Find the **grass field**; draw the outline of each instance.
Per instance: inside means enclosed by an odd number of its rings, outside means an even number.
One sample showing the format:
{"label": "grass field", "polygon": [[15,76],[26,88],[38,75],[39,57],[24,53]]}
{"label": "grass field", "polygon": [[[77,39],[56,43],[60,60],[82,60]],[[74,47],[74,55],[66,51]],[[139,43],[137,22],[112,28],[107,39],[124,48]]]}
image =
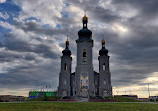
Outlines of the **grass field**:
{"label": "grass field", "polygon": [[120,102],[142,102],[134,99],[133,99],[122,97],[115,97],[109,98],[109,97],[106,99],[118,100]]}
{"label": "grass field", "polygon": [[0,103],[0,111],[158,111],[158,104],[138,103],[102,103],[96,102],[98,103],[90,102],[85,103],[69,102],[30,102],[28,103]]}
{"label": "grass field", "polygon": [[[107,97],[104,99],[118,100],[116,101],[123,102],[142,102],[140,101],[128,98],[122,97]],[[60,99],[60,97],[50,97],[44,98],[46,97],[42,97],[40,98],[30,99],[26,101],[46,101],[50,99],[50,100],[53,99]]]}

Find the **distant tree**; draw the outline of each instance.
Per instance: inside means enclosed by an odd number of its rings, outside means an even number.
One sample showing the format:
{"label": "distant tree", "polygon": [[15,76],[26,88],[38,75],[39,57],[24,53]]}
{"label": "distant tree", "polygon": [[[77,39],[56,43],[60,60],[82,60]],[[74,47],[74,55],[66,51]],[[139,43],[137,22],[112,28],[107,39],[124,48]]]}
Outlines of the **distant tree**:
{"label": "distant tree", "polygon": [[5,102],[10,102],[7,100],[5,100]]}
{"label": "distant tree", "polygon": [[153,99],[150,99],[150,101],[153,101]]}
{"label": "distant tree", "polygon": [[46,100],[47,102],[48,98],[45,92],[43,97],[45,102]]}

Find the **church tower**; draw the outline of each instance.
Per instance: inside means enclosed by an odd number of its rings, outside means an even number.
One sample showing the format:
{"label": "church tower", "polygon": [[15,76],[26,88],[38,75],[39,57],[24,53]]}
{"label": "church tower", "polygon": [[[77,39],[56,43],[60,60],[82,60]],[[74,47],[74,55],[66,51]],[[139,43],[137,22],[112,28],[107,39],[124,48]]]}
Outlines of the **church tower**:
{"label": "church tower", "polygon": [[63,55],[62,57],[61,55],[61,70],[59,74],[59,83],[58,92],[58,96],[62,97],[65,96],[70,96],[70,80],[71,72],[72,62],[71,51],[69,49],[69,41],[67,38],[66,44],[65,42],[66,46],[65,50],[62,51]]}
{"label": "church tower", "polygon": [[79,39],[76,40],[77,46],[77,62],[75,76],[75,85],[74,96],[79,96],[83,97],[94,96],[95,92],[94,91],[94,74],[92,58],[93,58],[92,55],[93,42],[92,35],[92,31],[90,31],[87,27],[88,19],[85,14],[85,16],[82,19],[83,24],[83,28],[78,32]]}
{"label": "church tower", "polygon": [[105,41],[103,38],[102,43],[102,48],[99,52],[99,56],[100,55],[98,58],[99,62],[99,95],[104,97],[111,96],[112,96],[112,91],[111,80],[111,76],[109,68],[109,60],[108,51],[105,47]]}

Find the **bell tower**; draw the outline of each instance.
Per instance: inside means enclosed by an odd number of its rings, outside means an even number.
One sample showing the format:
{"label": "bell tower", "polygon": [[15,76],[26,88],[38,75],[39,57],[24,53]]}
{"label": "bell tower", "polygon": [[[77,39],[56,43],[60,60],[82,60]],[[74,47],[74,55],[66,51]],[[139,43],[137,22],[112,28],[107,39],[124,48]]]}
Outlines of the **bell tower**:
{"label": "bell tower", "polygon": [[87,18],[86,15],[82,18],[83,27],[78,33],[79,39],[76,40],[77,46],[77,63],[76,67],[75,82],[75,93],[74,91],[75,96],[88,97],[90,94],[90,96],[94,96],[95,92],[94,91],[94,74],[92,58],[93,58],[92,55],[93,42],[92,35],[92,31],[88,29],[87,25],[88,21],[88,16]]}
{"label": "bell tower", "polygon": [[103,39],[101,43],[102,43],[102,48],[99,52],[99,56],[100,55],[98,58],[99,62],[99,95],[104,97],[111,96],[112,96],[112,92],[111,79],[111,74],[109,68],[109,57],[111,56],[108,56],[108,51],[105,47],[105,40]]}
{"label": "bell tower", "polygon": [[62,97],[65,96],[70,96],[71,91],[70,90],[70,80],[71,72],[72,62],[71,51],[69,49],[69,41],[68,38],[65,44],[66,44],[65,50],[64,48],[63,52],[62,50],[63,56],[61,56],[61,70],[59,74],[59,83],[58,92],[58,96]]}

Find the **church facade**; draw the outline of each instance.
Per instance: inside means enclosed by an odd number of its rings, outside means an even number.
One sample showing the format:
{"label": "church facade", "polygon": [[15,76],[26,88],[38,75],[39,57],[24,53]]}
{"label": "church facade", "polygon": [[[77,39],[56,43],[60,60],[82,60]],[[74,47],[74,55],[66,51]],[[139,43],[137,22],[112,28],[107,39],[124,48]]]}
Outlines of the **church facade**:
{"label": "church facade", "polygon": [[72,73],[71,71],[72,65],[72,61],[71,52],[69,49],[69,43],[68,39],[66,42],[66,46],[65,50],[62,51],[61,62],[61,69],[59,75],[59,81],[58,92],[58,96],[62,97],[65,96],[87,97],[94,96],[104,96],[102,97],[112,96],[111,76],[109,68],[109,60],[108,51],[105,47],[105,42],[103,39],[101,43],[102,47],[102,48],[99,52],[99,58],[98,56],[99,66],[99,73],[95,71],[94,72],[93,63],[93,58],[92,51],[93,46],[92,31],[88,29],[87,25],[88,21],[88,19],[85,14],[85,16],[82,19],[83,24],[83,28],[77,32],[79,37],[76,41],[77,47],[77,62],[75,70],[76,71]]}

